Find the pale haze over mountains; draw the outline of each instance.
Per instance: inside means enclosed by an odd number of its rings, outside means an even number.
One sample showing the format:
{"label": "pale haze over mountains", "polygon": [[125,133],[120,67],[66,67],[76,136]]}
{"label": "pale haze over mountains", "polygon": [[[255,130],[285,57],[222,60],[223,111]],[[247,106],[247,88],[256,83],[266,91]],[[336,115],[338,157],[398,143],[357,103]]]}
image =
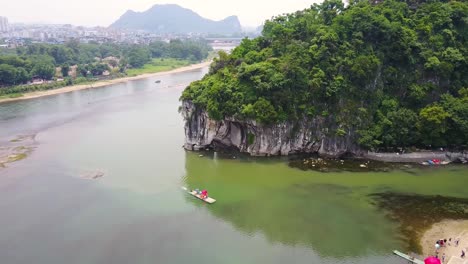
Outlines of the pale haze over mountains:
{"label": "pale haze over mountains", "polygon": [[143,12],[136,12],[129,10],[124,14],[115,22],[110,26],[114,28],[137,30],[143,30],[160,33],[209,33],[229,35],[243,32],[242,28],[237,16],[231,16],[219,21],[215,21],[208,19],[202,17],[193,11],[174,4],[167,4],[165,5],[155,5],[151,8]]}
{"label": "pale haze over mountains", "polygon": [[298,0],[278,1],[262,0],[258,1],[246,0],[142,0],[86,0],[74,1],[52,0],[17,0],[13,1],[2,1],[0,12],[0,16],[7,16],[12,23],[45,23],[68,24],[91,26],[109,26],[128,10],[132,10],[136,12],[142,12],[150,8],[156,4],[177,4],[181,6],[192,10],[201,16],[205,18],[218,21],[233,15],[237,15],[242,26],[255,27],[261,25],[265,20],[270,18],[275,15],[292,12],[306,8],[316,2],[321,2],[316,0]]}

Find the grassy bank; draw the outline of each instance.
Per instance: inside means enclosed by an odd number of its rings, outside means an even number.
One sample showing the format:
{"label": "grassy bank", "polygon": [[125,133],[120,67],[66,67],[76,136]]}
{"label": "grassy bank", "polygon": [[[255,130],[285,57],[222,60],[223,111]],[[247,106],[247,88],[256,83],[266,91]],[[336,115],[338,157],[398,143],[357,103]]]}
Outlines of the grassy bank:
{"label": "grassy bank", "polygon": [[113,73],[115,74],[104,78],[78,78],[70,83],[71,80],[60,82],[56,82],[34,86],[35,85],[11,87],[0,89],[0,103],[9,102],[34,98],[79,90],[106,86],[114,84],[148,77],[162,74],[182,72],[184,71],[198,69],[209,66],[210,61],[205,62],[192,65],[167,68],[170,70],[160,70],[144,73],[146,74],[138,74],[135,76],[130,76],[123,74]]}
{"label": "grassy bank", "polygon": [[139,68],[131,69],[127,70],[127,75],[133,77],[131,76],[135,76],[143,74],[154,73],[171,70],[192,64],[193,63],[187,60],[181,60],[170,58],[154,58],[150,63],[146,64],[141,68]]}
{"label": "grassy bank", "polygon": [[40,84],[34,85],[23,85],[1,88],[0,89],[0,99],[17,98],[22,97],[26,93],[41,91],[51,90],[79,84],[88,84],[103,80],[107,80],[125,77],[125,75],[121,74],[116,74],[104,79],[79,77],[75,79],[67,79],[63,81],[57,81],[49,83]]}
{"label": "grassy bank", "polygon": [[106,78],[89,78],[79,77],[75,79],[69,79],[62,81],[55,82],[36,85],[24,85],[0,88],[0,99],[6,99],[23,97],[25,93],[51,90],[79,84],[89,84],[101,81],[111,80],[126,77],[132,77],[145,74],[167,71],[187,66],[193,64],[188,60],[180,60],[169,58],[165,59],[153,59],[150,63],[146,64],[141,68],[129,69],[126,74],[116,74],[109,76]]}

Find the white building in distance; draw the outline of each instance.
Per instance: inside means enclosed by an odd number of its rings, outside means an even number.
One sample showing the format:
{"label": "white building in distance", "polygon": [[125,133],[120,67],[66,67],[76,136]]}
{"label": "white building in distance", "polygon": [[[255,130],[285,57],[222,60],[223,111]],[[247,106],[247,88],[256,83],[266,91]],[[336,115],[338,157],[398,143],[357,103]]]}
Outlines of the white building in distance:
{"label": "white building in distance", "polygon": [[8,19],[5,17],[1,17],[0,15],[0,32],[8,32],[9,30],[9,26]]}

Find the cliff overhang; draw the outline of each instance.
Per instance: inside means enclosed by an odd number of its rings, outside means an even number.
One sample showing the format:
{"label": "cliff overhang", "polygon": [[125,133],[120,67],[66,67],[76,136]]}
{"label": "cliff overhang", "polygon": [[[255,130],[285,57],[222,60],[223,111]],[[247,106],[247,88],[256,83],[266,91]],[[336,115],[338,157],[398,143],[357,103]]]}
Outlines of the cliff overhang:
{"label": "cliff overhang", "polygon": [[185,120],[185,141],[184,148],[188,150],[192,150],[196,151],[202,149],[225,148],[236,149],[240,152],[247,153],[253,156],[285,156],[293,154],[298,154],[317,153],[322,156],[333,157],[338,157],[348,154],[362,156],[365,152],[355,143],[355,134],[352,130],[343,135],[337,135],[331,131],[336,129],[326,118],[320,117],[309,119],[304,118],[298,121],[292,122],[285,122],[269,125],[259,123],[254,120],[240,120],[233,118],[226,118],[222,120],[215,120],[211,119],[206,111],[199,108],[190,101],[182,101],[181,112]]}

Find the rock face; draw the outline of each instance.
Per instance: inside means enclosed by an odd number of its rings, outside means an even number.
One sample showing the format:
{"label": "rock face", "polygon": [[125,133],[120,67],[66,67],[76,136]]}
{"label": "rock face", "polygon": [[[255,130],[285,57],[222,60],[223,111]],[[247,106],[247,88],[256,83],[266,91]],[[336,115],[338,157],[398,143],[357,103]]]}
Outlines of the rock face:
{"label": "rock face", "polygon": [[345,135],[341,136],[335,135],[336,128],[325,118],[305,119],[294,123],[288,122],[272,125],[266,125],[260,124],[252,120],[239,120],[228,118],[224,120],[218,121],[210,119],[207,112],[197,108],[194,104],[189,101],[183,101],[181,112],[185,120],[185,143],[184,147],[189,150],[198,150],[208,148],[232,148],[245,153],[256,156],[287,155],[301,153],[318,153],[323,156],[338,157],[347,154],[351,154],[360,156],[364,154],[363,150],[359,148],[355,143],[355,133],[350,131]]}
{"label": "rock face", "polygon": [[185,121],[185,149],[197,151],[203,149],[234,149],[241,152],[248,153],[253,156],[266,156],[311,153],[317,153],[322,156],[335,158],[348,154],[357,157],[387,162],[413,162],[417,163],[431,159],[437,159],[454,162],[467,163],[468,159],[468,153],[464,152],[432,151],[423,151],[405,154],[395,153],[383,153],[369,152],[360,148],[356,143],[356,132],[348,131],[346,135],[340,136],[336,135],[336,124],[325,118],[319,117],[313,119],[303,120],[294,123],[288,122],[272,125],[263,125],[251,120],[238,120],[231,118],[219,121],[211,119],[206,111],[199,109],[189,101],[183,101],[181,111]]}

